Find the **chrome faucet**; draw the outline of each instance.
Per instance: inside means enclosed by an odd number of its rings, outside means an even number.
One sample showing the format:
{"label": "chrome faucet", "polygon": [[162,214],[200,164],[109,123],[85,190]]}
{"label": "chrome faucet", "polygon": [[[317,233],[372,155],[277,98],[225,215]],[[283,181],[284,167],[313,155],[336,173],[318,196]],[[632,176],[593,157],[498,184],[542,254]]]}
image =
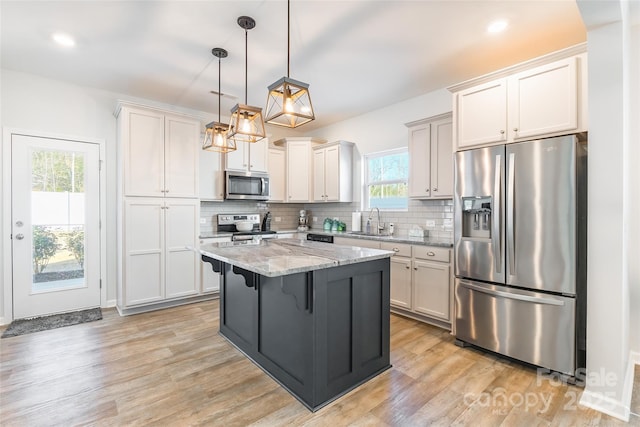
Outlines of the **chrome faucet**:
{"label": "chrome faucet", "polygon": [[378,235],[385,229],[385,224],[380,222],[380,212],[378,207],[373,207],[370,212],[369,215],[368,220],[371,221],[373,217],[373,211],[376,210],[377,212],[377,225],[375,234]]}

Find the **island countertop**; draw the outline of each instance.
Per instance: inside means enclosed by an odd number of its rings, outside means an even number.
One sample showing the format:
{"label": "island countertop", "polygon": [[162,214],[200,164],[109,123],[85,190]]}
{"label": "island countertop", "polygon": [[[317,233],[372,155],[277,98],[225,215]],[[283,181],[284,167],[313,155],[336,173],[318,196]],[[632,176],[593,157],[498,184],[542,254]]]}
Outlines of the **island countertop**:
{"label": "island countertop", "polygon": [[199,250],[202,255],[236,266],[267,277],[273,277],[345,265],[392,257],[395,252],[382,250],[338,245],[292,238],[290,239],[265,239],[229,242],[222,242],[202,245]]}

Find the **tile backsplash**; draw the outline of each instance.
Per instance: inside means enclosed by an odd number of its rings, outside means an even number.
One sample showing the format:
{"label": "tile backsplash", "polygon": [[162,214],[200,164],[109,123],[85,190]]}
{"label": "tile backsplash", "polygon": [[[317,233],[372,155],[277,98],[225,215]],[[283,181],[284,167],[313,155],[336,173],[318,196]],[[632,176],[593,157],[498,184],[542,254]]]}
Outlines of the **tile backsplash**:
{"label": "tile backsplash", "polygon": [[[201,202],[201,221],[200,230],[201,234],[208,234],[216,231],[217,221],[217,215],[221,213],[258,213],[263,214],[269,210],[272,215],[272,230],[291,230],[296,228],[298,223],[299,210],[306,209],[311,221],[311,229],[321,229],[325,218],[337,218],[346,224],[348,231],[353,229],[351,222],[352,212],[360,210],[360,203],[325,203],[291,204],[257,202],[252,201],[227,201],[223,202]],[[407,235],[410,228],[416,225],[429,231],[429,236],[440,239],[453,241],[453,200],[409,200],[408,210],[403,212],[393,211],[380,211],[381,220],[387,227],[390,222],[394,224],[394,235]],[[361,230],[365,227],[369,212],[362,212],[362,219]],[[313,222],[313,217],[317,218],[317,222]]]}

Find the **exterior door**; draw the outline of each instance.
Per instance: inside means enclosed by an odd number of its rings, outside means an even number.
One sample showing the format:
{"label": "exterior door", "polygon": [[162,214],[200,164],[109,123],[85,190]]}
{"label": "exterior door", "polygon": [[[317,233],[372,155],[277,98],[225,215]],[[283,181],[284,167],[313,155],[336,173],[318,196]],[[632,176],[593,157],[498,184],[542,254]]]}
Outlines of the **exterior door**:
{"label": "exterior door", "polygon": [[100,306],[100,221],[99,144],[59,139],[20,135],[12,135],[12,178],[11,195],[13,305],[15,319],[39,316]]}

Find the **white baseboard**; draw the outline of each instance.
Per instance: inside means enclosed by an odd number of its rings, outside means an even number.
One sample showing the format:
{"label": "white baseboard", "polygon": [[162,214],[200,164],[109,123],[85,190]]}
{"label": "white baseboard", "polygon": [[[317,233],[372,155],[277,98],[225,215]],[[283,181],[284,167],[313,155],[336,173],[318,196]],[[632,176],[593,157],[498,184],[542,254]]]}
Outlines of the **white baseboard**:
{"label": "white baseboard", "polygon": [[624,421],[628,422],[630,418],[630,406],[633,388],[635,367],[636,364],[640,365],[640,353],[634,352],[630,352],[626,372],[624,379],[623,389],[621,399],[616,399],[597,392],[593,392],[587,389],[583,392],[580,400],[580,404]]}
{"label": "white baseboard", "polygon": [[105,304],[101,307],[104,308],[111,308],[116,307],[117,300],[115,299],[111,299],[113,300],[107,300]]}

